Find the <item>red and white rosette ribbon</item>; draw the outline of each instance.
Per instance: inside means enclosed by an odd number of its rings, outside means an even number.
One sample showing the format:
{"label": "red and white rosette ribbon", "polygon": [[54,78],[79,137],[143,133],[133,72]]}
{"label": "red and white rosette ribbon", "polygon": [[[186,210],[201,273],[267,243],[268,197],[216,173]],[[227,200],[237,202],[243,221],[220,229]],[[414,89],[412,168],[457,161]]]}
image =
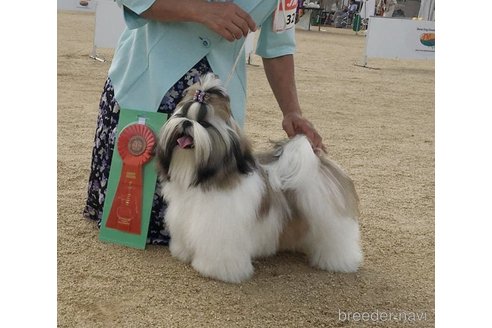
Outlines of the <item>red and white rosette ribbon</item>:
{"label": "red and white rosette ribbon", "polygon": [[122,160],[122,170],[117,188],[106,224],[106,227],[134,234],[141,235],[142,200],[143,178],[142,179],[143,165],[151,160],[155,143],[155,137],[151,129],[144,124],[139,124],[135,123],[123,129],[117,141],[117,148]]}

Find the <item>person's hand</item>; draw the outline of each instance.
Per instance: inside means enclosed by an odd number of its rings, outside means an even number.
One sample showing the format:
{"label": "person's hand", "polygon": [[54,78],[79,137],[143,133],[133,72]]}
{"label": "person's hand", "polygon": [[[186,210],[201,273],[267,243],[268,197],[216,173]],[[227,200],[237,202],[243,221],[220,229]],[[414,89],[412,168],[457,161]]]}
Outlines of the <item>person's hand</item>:
{"label": "person's hand", "polygon": [[237,5],[231,2],[202,2],[203,6],[200,17],[201,17],[200,22],[229,41],[234,41],[247,36],[250,31],[256,31],[256,24],[249,14]]}
{"label": "person's hand", "polygon": [[318,133],[311,122],[298,113],[290,113],[285,115],[282,122],[282,126],[284,130],[287,134],[289,138],[293,137],[298,134],[304,134],[310,141],[314,151],[319,154],[322,151],[326,153],[326,148],[322,142],[322,137]]}

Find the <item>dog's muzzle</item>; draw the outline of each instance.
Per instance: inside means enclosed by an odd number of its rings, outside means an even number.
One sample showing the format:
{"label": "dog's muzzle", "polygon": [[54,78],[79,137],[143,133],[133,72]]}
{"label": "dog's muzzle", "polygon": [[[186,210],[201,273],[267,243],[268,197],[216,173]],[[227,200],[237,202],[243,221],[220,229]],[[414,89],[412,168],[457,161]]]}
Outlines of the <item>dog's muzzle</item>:
{"label": "dog's muzzle", "polygon": [[188,135],[183,135],[177,139],[177,143],[180,148],[185,149],[193,148],[194,146],[194,141],[192,137]]}
{"label": "dog's muzzle", "polygon": [[193,125],[190,121],[184,121],[182,124],[182,128],[183,132],[177,139],[176,141],[178,146],[183,149],[189,149],[194,147],[194,140],[192,136],[187,132],[187,129]]}

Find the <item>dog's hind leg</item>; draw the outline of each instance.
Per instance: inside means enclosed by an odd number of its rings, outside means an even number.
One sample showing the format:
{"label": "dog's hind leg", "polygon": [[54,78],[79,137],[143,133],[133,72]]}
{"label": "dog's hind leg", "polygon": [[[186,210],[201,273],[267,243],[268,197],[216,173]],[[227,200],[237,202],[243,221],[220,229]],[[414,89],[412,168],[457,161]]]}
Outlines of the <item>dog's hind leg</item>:
{"label": "dog's hind leg", "polygon": [[360,245],[359,226],[357,221],[358,213],[358,202],[356,193],[351,180],[336,164],[330,161],[318,158],[313,152],[309,143],[305,137],[300,136],[293,139],[283,146],[282,154],[276,163],[272,163],[274,167],[269,171],[271,175],[270,180],[273,185],[289,193],[296,206],[300,216],[307,221],[309,227],[302,243],[302,250],[308,255],[311,265],[325,270],[347,272],[356,271],[362,262],[362,253]]}
{"label": "dog's hind leg", "polygon": [[340,176],[340,172],[334,171],[332,167],[320,166],[318,170],[314,171],[310,179],[296,191],[297,201],[302,217],[308,221],[309,231],[304,241],[304,249],[309,257],[311,265],[325,270],[347,272],[355,272],[362,262],[362,253],[360,245],[360,236],[358,220],[357,197],[354,190],[350,190],[351,181],[343,181],[347,176]]}
{"label": "dog's hind leg", "polygon": [[[324,270],[346,272],[355,272],[361,264],[362,260],[362,253],[359,238],[359,227],[355,219],[347,217],[341,217],[332,212],[329,206],[320,206],[319,202],[316,209],[306,207],[302,210],[309,225],[309,230],[303,242],[303,250],[308,255],[311,265]],[[322,199],[318,195],[318,201],[327,201]],[[303,197],[302,201],[305,202],[307,197]],[[313,194],[310,198],[313,199]]]}

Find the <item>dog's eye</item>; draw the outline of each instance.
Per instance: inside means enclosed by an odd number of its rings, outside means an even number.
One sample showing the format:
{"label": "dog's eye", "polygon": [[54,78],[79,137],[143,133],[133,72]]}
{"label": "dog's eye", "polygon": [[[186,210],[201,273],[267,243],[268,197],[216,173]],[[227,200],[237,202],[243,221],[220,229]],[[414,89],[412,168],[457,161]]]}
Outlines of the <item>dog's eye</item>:
{"label": "dog's eye", "polygon": [[205,121],[199,121],[197,122],[205,128],[207,128],[211,126],[211,124]]}

